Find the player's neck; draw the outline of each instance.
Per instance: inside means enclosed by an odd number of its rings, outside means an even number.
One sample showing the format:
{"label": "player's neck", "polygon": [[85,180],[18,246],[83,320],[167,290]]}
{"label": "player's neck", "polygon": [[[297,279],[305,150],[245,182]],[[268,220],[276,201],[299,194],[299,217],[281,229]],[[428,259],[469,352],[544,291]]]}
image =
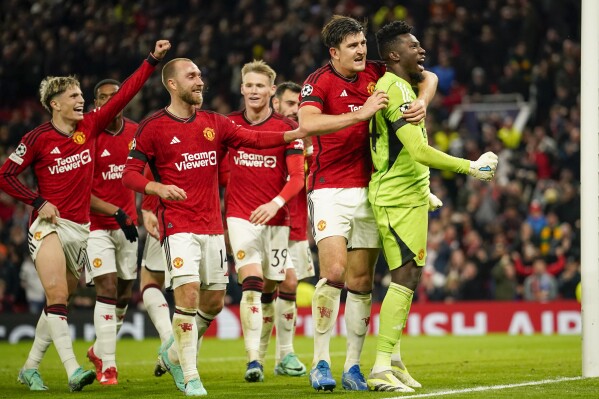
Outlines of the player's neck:
{"label": "player's neck", "polygon": [[77,125],[77,121],[64,119],[58,114],[52,116],[51,122],[54,127],[61,132],[69,136],[74,133]]}
{"label": "player's neck", "polygon": [[117,133],[122,129],[124,122],[123,117],[119,115],[120,116],[115,117],[107,127],[106,130],[112,133]]}
{"label": "player's neck", "polygon": [[411,78],[407,72],[397,64],[389,64],[388,62],[387,66],[388,70],[399,77],[411,84],[412,84]]}
{"label": "player's neck", "polygon": [[333,59],[332,58],[331,63],[331,64],[334,69],[337,73],[345,78],[350,80],[355,78],[357,74],[357,72],[353,71],[343,68],[337,60]]}
{"label": "player's neck", "polygon": [[177,101],[172,101],[170,105],[167,107],[167,111],[173,115],[179,118],[184,119],[190,118],[196,111],[196,107],[199,108],[199,104],[198,106],[195,105]]}
{"label": "player's neck", "polygon": [[259,110],[250,108],[246,108],[244,112],[245,117],[250,123],[254,125],[259,124],[263,122],[270,117],[273,111],[269,106],[268,106]]}

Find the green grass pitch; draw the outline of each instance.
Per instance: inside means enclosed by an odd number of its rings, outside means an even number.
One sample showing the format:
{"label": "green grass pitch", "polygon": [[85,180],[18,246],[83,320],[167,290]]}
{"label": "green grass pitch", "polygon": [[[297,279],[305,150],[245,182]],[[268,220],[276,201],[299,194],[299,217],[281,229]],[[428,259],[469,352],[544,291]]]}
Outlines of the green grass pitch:
{"label": "green grass pitch", "polygon": [[[345,338],[335,337],[331,343],[332,368],[339,387],[332,393],[315,392],[311,387],[307,377],[293,377],[274,376],[274,338],[265,365],[265,382],[249,384],[244,381],[245,357],[242,340],[226,340],[206,339],[202,346],[199,363],[201,377],[210,398],[253,398],[292,399],[325,397],[362,398],[421,397],[466,398],[599,398],[599,379],[578,379],[523,386],[510,386],[531,382],[581,376],[581,338],[577,336],[523,336],[489,335],[477,337],[403,337],[402,342],[402,355],[411,373],[424,386],[413,394],[366,392],[346,392],[341,387],[341,374],[344,360]],[[169,373],[160,378],[152,376],[159,340],[136,341],[125,339],[117,343],[117,361],[119,372],[119,384],[115,386],[102,386],[95,382],[81,392],[68,393],[65,373],[54,348],[50,348],[39,370],[50,390],[46,392],[32,392],[16,382],[17,373],[26,358],[31,342],[24,342],[17,345],[0,344],[0,398],[169,398],[184,397],[183,393],[177,391]],[[360,367],[366,374],[374,361],[376,342],[374,337],[367,337]],[[308,338],[295,338],[295,348],[302,361],[309,367],[312,355],[312,340]],[[78,359],[84,367],[92,368],[85,356],[89,343],[78,341],[73,346]],[[470,393],[462,390],[474,388],[481,389]],[[499,385],[509,385],[498,389]]]}

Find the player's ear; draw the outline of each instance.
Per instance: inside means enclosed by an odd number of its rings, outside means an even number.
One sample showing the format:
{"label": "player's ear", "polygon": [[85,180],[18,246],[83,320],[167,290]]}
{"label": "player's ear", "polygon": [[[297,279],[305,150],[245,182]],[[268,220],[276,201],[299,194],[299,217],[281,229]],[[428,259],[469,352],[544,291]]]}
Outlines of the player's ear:
{"label": "player's ear", "polygon": [[339,54],[338,48],[332,47],[330,48],[329,49],[329,53],[331,58],[334,59],[338,60],[339,58],[338,52]]}
{"label": "player's ear", "polygon": [[395,51],[391,51],[389,54],[389,59],[395,62],[399,62],[400,60],[400,54]]}
{"label": "player's ear", "polygon": [[54,99],[52,99],[49,104],[51,109],[53,110],[60,111],[61,108],[59,102]]}

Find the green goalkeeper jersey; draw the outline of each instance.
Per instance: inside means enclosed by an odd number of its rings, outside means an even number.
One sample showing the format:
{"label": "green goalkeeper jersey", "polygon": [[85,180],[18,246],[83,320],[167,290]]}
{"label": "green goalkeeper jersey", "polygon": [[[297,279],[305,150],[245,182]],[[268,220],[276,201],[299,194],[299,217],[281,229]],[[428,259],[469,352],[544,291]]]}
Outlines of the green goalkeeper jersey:
{"label": "green goalkeeper jersey", "polygon": [[448,155],[429,146],[423,119],[417,126],[404,121],[403,114],[417,97],[410,84],[398,76],[388,71],[377,81],[376,90],[382,90],[390,96],[387,108],[378,111],[370,122],[370,142],[374,171],[369,184],[369,199],[372,204],[379,206],[414,207],[428,204],[430,167],[461,173],[468,173],[470,161]]}

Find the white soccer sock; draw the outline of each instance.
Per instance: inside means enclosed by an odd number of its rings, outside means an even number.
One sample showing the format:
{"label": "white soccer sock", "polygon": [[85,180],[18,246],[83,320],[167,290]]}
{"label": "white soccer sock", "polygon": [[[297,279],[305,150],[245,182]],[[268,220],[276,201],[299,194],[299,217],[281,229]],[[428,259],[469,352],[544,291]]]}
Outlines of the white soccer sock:
{"label": "white soccer sock", "polygon": [[52,342],[52,340],[47,321],[47,317],[44,310],[42,310],[40,317],[36,326],[34,341],[31,348],[27,359],[24,365],[24,369],[38,369],[42,359],[43,359],[45,353]]}
{"label": "white soccer sock", "polygon": [[274,325],[275,313],[275,306],[273,302],[267,303],[261,303],[262,311],[262,326],[260,339],[259,352],[259,361],[263,364],[267,352],[269,343]]}
{"label": "white soccer sock", "polygon": [[295,321],[296,321],[297,309],[296,311],[295,301],[286,300],[279,297],[276,301],[275,306],[276,341],[277,348],[276,353],[276,365],[288,354],[294,352],[293,342]]}
{"label": "white soccer sock", "polygon": [[166,343],[172,334],[172,327],[170,313],[168,304],[161,290],[156,286],[147,286],[143,291],[143,300],[145,308],[161,339],[161,343]]}
{"label": "white soccer sock", "polygon": [[371,310],[371,294],[361,294],[348,291],[346,300],[345,311],[345,321],[347,333],[347,344],[346,359],[344,367],[345,373],[354,365],[359,364],[364,341],[367,333],[370,320]]}
{"label": "white soccer sock", "polygon": [[331,334],[338,315],[341,292],[341,288],[336,287],[326,284],[327,280],[323,278],[317,283],[312,302],[312,314],[314,325],[314,350],[313,367],[321,360],[325,360],[331,366],[329,348]]}
{"label": "white soccer sock", "polygon": [[[116,320],[114,300],[109,299],[106,301],[102,298],[98,298],[95,305],[94,312],[94,324],[96,335],[96,340],[93,347],[94,352],[102,361],[102,372],[111,367],[116,367],[115,361],[116,343]],[[113,303],[108,303],[109,300]]]}
{"label": "white soccer sock", "polygon": [[73,351],[71,338],[69,333],[69,329],[67,321],[67,310],[66,305],[51,305],[47,307],[47,322],[51,337],[55,347],[64,366],[68,377],[70,377],[79,366]]}
{"label": "white soccer sock", "polygon": [[259,360],[260,337],[262,329],[262,323],[263,319],[261,301],[261,292],[251,290],[247,290],[242,292],[242,298],[240,304],[240,314],[245,346],[248,358],[248,362]]}
{"label": "white soccer sock", "polygon": [[198,340],[197,349],[199,353],[203,339],[203,336],[213,320],[216,318],[216,315],[212,315],[204,312],[202,310],[198,309],[195,317],[196,323],[198,330]]}
{"label": "white soccer sock", "polygon": [[126,313],[128,309],[128,305],[124,306],[126,307],[120,308],[122,307],[117,307],[115,308],[116,322],[116,333],[118,334],[123,324]]}
{"label": "white soccer sock", "polygon": [[197,368],[197,350],[198,332],[195,319],[196,309],[183,309],[177,308],[178,312],[174,313],[172,326],[173,330],[174,340],[177,346],[177,351],[184,378],[185,383],[195,378],[199,378],[199,374]]}

